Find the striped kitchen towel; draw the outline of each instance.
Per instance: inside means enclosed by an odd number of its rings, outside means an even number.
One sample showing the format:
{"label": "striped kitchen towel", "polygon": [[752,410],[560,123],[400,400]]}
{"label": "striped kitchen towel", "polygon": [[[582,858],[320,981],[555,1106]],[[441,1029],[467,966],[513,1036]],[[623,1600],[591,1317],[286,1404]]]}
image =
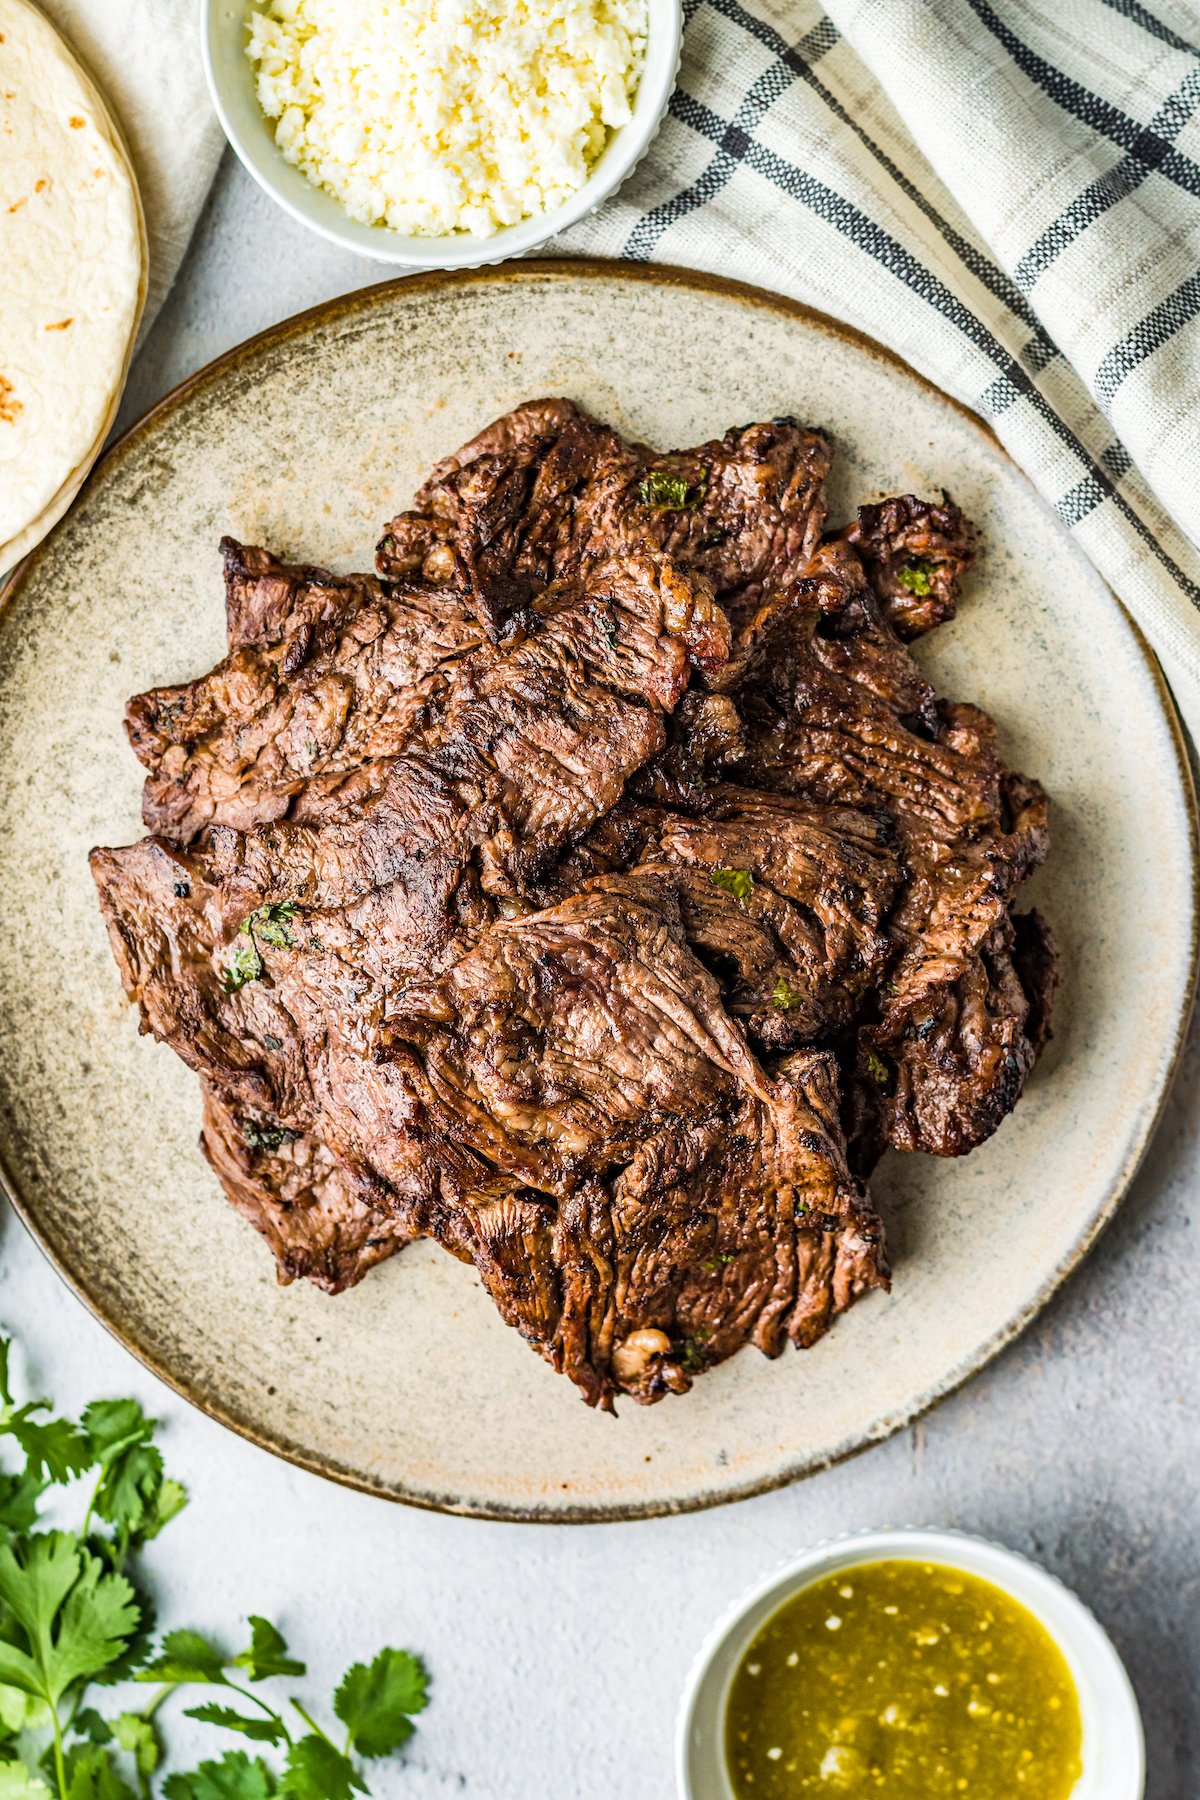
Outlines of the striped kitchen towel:
{"label": "striped kitchen towel", "polygon": [[667,122],[646,160],[616,200],[559,240],[559,249],[685,264],[782,290],[876,337],[988,420],[1156,646],[1195,737],[1200,736],[1200,5],[1147,0],[828,0],[824,11],[811,0],[688,0],[683,64]]}

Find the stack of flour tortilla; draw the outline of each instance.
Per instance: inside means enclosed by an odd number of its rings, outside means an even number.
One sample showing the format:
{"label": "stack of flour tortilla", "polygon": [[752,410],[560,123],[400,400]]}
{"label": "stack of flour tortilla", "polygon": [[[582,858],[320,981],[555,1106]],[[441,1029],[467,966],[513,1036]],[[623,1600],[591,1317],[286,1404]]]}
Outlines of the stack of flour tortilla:
{"label": "stack of flour tortilla", "polygon": [[145,297],[147,261],[145,226],[136,181],[118,130],[98,90],[58,32],[29,0],[0,0],[0,573],[12,565],[43,537],[68,508],[103,444],[116,413]]}

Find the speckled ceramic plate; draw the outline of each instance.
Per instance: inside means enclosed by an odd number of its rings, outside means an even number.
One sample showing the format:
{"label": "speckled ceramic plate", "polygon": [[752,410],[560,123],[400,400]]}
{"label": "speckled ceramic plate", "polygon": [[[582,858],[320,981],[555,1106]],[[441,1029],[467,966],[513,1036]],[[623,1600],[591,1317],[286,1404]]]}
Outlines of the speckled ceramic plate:
{"label": "speckled ceramic plate", "polygon": [[[386,1496],[482,1515],[555,1520],[618,1517],[696,1507],[779,1484],[885,1436],[974,1372],[1034,1315],[1114,1210],[1155,1124],[1190,1003],[1195,932],[1193,807],[1175,723],[1144,647],[1103,583],[986,431],[885,353],[808,312],[753,291],[664,270],[558,263],[387,284],[281,326],[202,372],[140,424],[97,470],[75,510],[16,576],[0,624],[0,1151],[16,1206],[77,1292],[151,1367],[217,1418],[302,1465]],[[275,1284],[269,1255],[225,1202],[197,1150],[198,1084],[169,1051],[142,1037],[121,992],[84,860],[90,846],[138,836],[139,771],[120,729],[127,694],[201,672],[224,648],[218,539],[223,531],[334,567],[368,567],[378,528],[439,456],[504,408],[543,393],[569,394],[629,433],[664,445],[694,442],[745,419],[793,412],[829,428],[838,448],[832,513],[888,491],[949,489],[979,523],[984,551],[959,618],[920,651],[944,692],[981,701],[996,715],[1010,760],[1043,778],[1055,803],[1053,856],[1030,888],[1063,944],[1063,984],[1055,1039],[1016,1114],[967,1160],[892,1159],[877,1178],[896,1263],[895,1293],[863,1301],[816,1349],[769,1363],[749,1349],[704,1378],[686,1399],[595,1415],[502,1323],[471,1271],[428,1244],[411,1248],[342,1298]]]}

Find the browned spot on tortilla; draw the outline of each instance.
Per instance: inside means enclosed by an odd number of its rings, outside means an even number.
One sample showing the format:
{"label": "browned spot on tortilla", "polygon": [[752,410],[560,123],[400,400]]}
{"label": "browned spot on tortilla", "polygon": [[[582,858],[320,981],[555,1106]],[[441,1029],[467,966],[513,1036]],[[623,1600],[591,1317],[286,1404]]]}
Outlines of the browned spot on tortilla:
{"label": "browned spot on tortilla", "polygon": [[46,325],[44,329],[48,331],[60,331],[69,328],[73,323],[73,317],[51,324]]}
{"label": "browned spot on tortilla", "polygon": [[48,184],[46,178],[40,178],[35,184],[34,192],[39,193],[43,191]]}
{"label": "browned spot on tortilla", "polygon": [[23,404],[17,399],[11,383],[4,375],[0,374],[0,422],[12,424],[23,409]]}
{"label": "browned spot on tortilla", "polygon": [[85,119],[78,115],[73,115],[69,117],[68,123],[72,129],[81,129],[85,124]]}
{"label": "browned spot on tortilla", "polygon": [[27,196],[24,196],[7,208],[9,215],[17,211],[27,203]]}

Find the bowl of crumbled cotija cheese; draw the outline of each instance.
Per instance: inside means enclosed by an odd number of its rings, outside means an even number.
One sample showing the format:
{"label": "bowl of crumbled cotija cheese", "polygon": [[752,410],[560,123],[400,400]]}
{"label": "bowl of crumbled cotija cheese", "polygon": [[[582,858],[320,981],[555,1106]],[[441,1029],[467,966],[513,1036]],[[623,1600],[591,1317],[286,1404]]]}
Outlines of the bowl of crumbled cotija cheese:
{"label": "bowl of crumbled cotija cheese", "polygon": [[473,267],[531,250],[593,210],[628,176],[658,130],[675,84],[682,31],[681,0],[369,0],[202,0],[204,56],[213,98],[231,144],[252,175],[292,214],[322,234],[376,259],[414,268]]}

